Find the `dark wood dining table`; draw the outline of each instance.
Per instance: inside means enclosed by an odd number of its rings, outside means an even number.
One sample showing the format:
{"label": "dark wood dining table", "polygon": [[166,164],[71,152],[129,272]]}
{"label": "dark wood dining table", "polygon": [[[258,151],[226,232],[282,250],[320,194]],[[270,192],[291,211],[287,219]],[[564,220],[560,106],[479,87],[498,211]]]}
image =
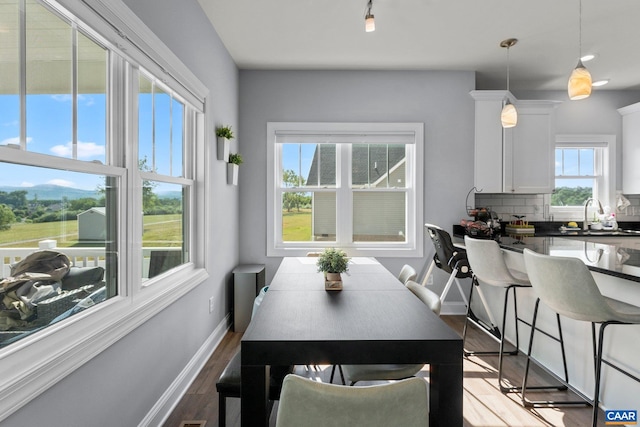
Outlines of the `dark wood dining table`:
{"label": "dark wood dining table", "polygon": [[420,301],[392,274],[373,258],[351,258],[349,272],[343,275],[343,291],[325,291],[323,274],[317,272],[314,257],[284,258],[241,341],[241,426],[268,426],[269,365],[425,363],[429,365],[429,394],[430,426],[462,427],[463,373],[462,361],[463,353],[461,337]]}

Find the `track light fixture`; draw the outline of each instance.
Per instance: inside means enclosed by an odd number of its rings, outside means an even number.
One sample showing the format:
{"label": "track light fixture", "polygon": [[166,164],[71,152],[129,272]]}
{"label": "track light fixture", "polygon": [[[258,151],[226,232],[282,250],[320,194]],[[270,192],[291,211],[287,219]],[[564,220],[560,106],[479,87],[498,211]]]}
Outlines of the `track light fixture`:
{"label": "track light fixture", "polygon": [[578,62],[569,79],[568,84],[568,95],[571,100],[577,100],[584,99],[590,96],[592,88],[592,79],[590,73],[583,64],[582,59],[582,0],[579,0],[579,49]]}
{"label": "track light fixture", "polygon": [[374,16],[372,13],[372,0],[369,0],[367,6],[365,16],[365,31],[367,32],[371,32],[375,31],[375,23]]}
{"label": "track light fixture", "polygon": [[[507,99],[505,104],[501,112],[501,122],[503,128],[508,128],[515,127],[517,123],[518,116],[517,111],[514,105]],[[509,49],[516,44],[518,40],[514,38],[511,38],[504,40],[500,43],[500,47],[507,49],[507,93],[509,90],[509,82],[510,78],[509,71]]]}

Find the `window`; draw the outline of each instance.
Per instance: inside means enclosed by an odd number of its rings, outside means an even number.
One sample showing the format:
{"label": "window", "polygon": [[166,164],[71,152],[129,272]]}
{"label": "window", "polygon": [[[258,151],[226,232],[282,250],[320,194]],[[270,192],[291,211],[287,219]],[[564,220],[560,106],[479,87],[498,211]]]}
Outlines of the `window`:
{"label": "window", "polygon": [[615,149],[614,137],[606,135],[591,135],[581,136],[559,135],[556,140],[555,157],[555,189],[553,194],[548,197],[550,212],[558,219],[583,219],[585,202],[590,198],[594,198],[600,201],[603,206],[610,205],[610,196],[614,191],[610,188],[613,180],[610,176],[613,169],[610,163],[611,151]]}
{"label": "window", "polygon": [[[16,264],[38,249],[54,249],[66,255],[70,261],[61,280],[50,280],[42,283],[16,282],[15,294],[7,293],[12,302],[5,301],[0,310],[0,329],[7,331],[0,336],[0,348],[29,336],[31,332],[53,324],[119,294],[117,258],[120,244],[118,230],[121,224],[107,218],[117,218],[122,205],[120,201],[125,171],[117,162],[107,159],[109,144],[106,135],[108,120],[106,109],[109,98],[107,76],[109,52],[105,44],[48,7],[34,0],[20,1],[4,1],[5,13],[0,14],[3,28],[12,28],[9,39],[13,41],[10,57],[18,62],[9,64],[12,70],[10,82],[0,93],[0,115],[11,119],[0,130],[0,201],[3,212],[0,228],[0,253],[2,257],[2,278],[12,276],[11,264]],[[40,263],[28,271],[42,272]],[[80,274],[86,274],[83,280],[71,280]],[[33,293],[33,297],[19,297],[24,292]]]}
{"label": "window", "polygon": [[[44,247],[65,254],[71,263],[61,270],[61,279],[44,282],[25,282],[28,299],[17,293],[8,305],[5,292],[0,307],[0,375],[8,379],[0,385],[0,420],[95,355],[96,349],[106,348],[205,280],[202,256],[203,244],[192,237],[204,227],[204,203],[196,204],[194,194],[208,194],[204,185],[204,101],[207,89],[119,2],[86,1],[73,3],[76,10],[70,12],[51,0],[5,0],[0,3],[0,45],[3,51],[0,66],[0,268],[2,277],[9,277],[12,265]],[[118,30],[119,25],[133,30],[127,35]]]}
{"label": "window", "polygon": [[421,256],[422,246],[422,215],[422,162],[423,124],[344,123],[269,123],[269,177],[273,179],[268,185],[269,255],[302,254],[309,250],[332,246],[347,250],[349,254],[388,256]]}

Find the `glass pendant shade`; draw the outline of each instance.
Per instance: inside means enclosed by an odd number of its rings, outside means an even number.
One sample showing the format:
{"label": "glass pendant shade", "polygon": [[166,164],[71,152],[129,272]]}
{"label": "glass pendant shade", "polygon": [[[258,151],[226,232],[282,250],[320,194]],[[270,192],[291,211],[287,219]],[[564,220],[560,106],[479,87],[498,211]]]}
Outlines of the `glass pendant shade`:
{"label": "glass pendant shade", "polygon": [[517,111],[514,105],[508,101],[503,108],[501,114],[501,122],[503,128],[511,128],[516,126],[518,117]]}
{"label": "glass pendant shade", "polygon": [[592,79],[590,73],[584,66],[581,60],[579,60],[568,81],[568,95],[571,100],[577,100],[584,99],[590,96],[592,88]]}
{"label": "glass pendant shade", "polygon": [[374,15],[369,13],[365,16],[365,31],[367,32],[371,32],[375,31],[375,26]]}

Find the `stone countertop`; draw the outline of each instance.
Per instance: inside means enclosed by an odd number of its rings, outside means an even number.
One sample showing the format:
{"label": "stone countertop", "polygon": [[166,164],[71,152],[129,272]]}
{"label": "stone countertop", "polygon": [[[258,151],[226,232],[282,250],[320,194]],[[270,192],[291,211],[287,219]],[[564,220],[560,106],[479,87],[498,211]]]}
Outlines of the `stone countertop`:
{"label": "stone countertop", "polygon": [[[579,236],[564,237],[555,235],[536,235],[534,236],[520,236],[516,237],[502,236],[496,239],[503,249],[521,253],[526,248],[542,254],[560,256],[575,257],[580,259],[593,271],[640,283],[640,237],[627,237],[612,239],[586,239]],[[463,243],[463,229],[455,225],[453,235],[458,243]]]}
{"label": "stone countertop", "polygon": [[553,236],[545,236],[533,237],[501,237],[498,241],[503,249],[522,253],[525,247],[541,254],[556,256],[576,257],[580,259],[593,271],[622,278],[640,283],[640,249],[631,248],[627,245],[582,240],[578,237],[569,238]]}

